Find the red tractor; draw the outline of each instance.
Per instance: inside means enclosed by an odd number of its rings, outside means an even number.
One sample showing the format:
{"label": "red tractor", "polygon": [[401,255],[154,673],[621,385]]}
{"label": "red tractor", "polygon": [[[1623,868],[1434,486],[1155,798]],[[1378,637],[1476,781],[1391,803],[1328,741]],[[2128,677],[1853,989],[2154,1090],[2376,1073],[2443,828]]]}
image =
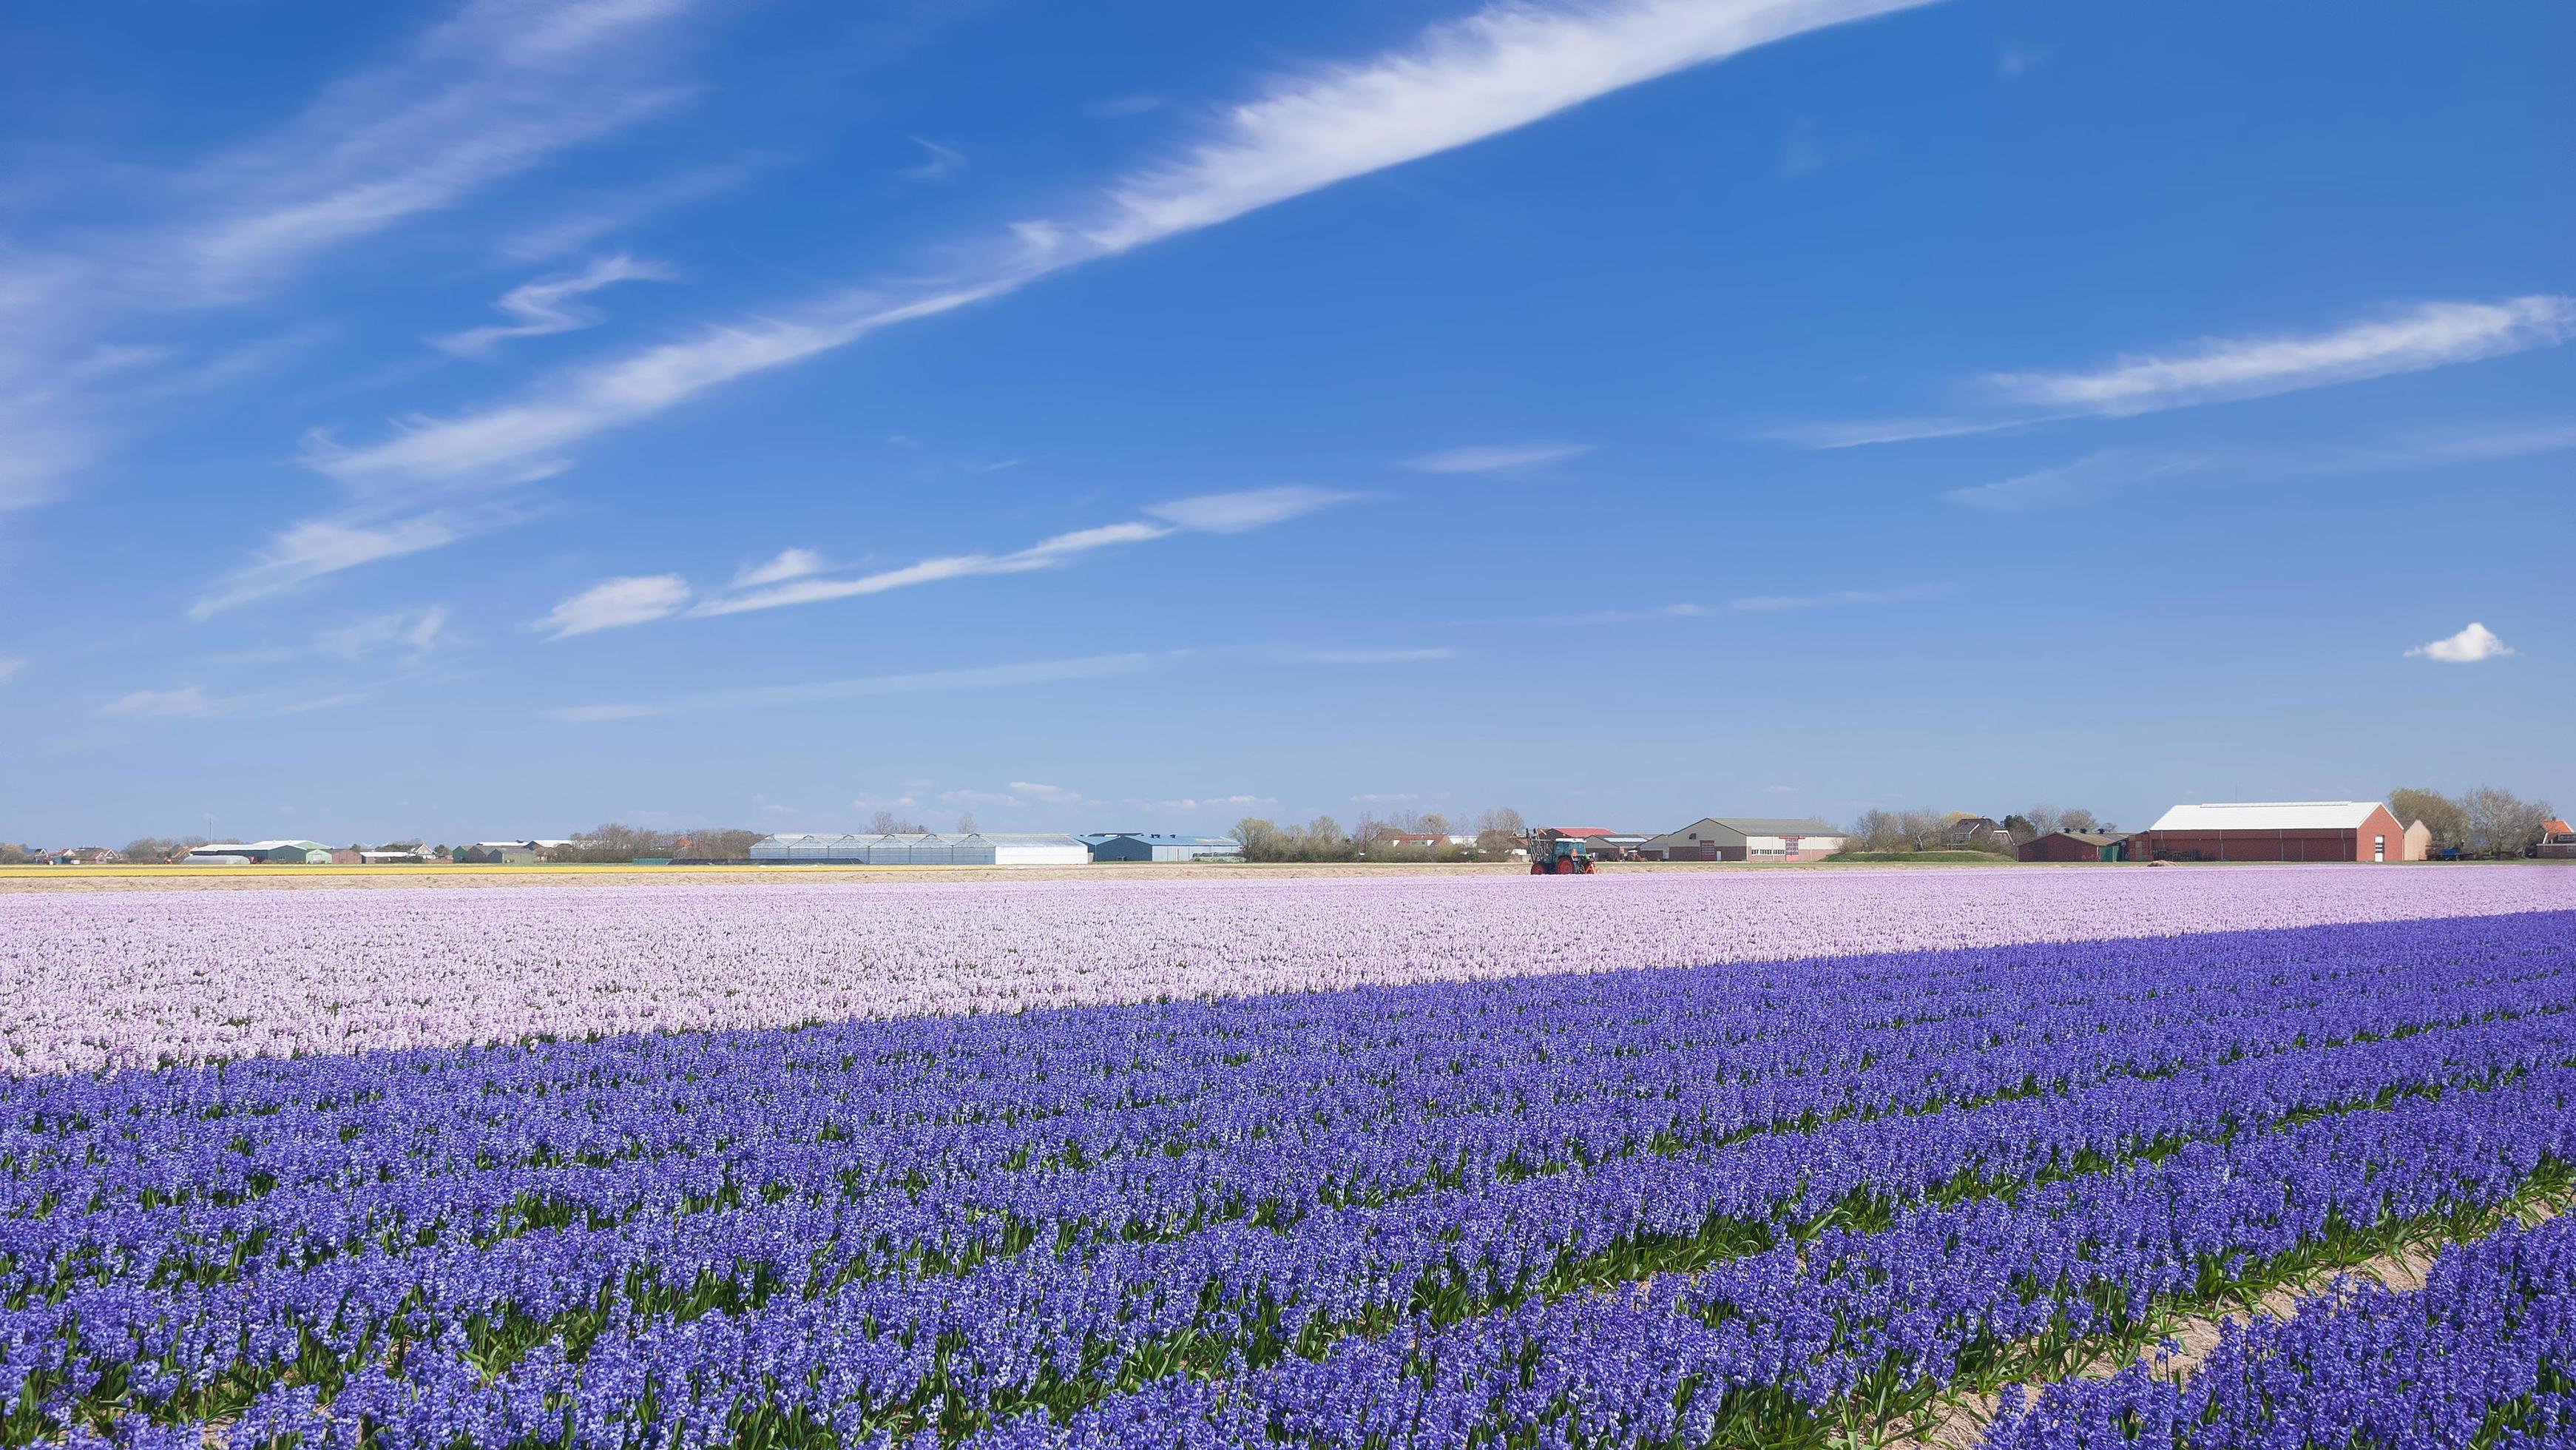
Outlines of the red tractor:
{"label": "red tractor", "polygon": [[1531,875],[1594,874],[1596,864],[1585,838],[1560,835],[1552,831],[1531,832],[1526,839]]}

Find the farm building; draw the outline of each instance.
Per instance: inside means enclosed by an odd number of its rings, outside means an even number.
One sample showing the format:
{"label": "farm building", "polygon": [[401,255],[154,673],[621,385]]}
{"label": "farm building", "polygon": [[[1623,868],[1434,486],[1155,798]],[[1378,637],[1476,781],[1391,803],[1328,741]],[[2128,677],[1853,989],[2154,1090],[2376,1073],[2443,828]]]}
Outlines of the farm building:
{"label": "farm building", "polygon": [[1168,862],[1239,857],[1242,845],[1232,838],[1145,832],[1090,833],[1078,838],[1088,846],[1091,860],[1126,862]]}
{"label": "farm building", "polygon": [[2121,861],[2125,855],[2125,845],[2129,838],[2125,833],[2077,831],[2054,831],[2020,844],[2016,851],[2019,860],[2026,862],[2068,862]]}
{"label": "farm building", "polygon": [[1644,859],[1671,861],[1813,861],[1830,856],[1844,849],[1845,839],[1840,831],[1818,819],[1720,818],[1703,818],[1682,828],[1646,839],[1636,850]]}
{"label": "farm building", "polygon": [[2143,860],[2226,861],[2340,861],[2381,862],[2405,860],[2405,830],[2386,806],[2376,801],[2216,803],[2174,806],[2130,843],[2132,857]]}
{"label": "farm building", "polygon": [[492,864],[533,865],[541,862],[540,845],[534,841],[485,841],[458,848],[452,853],[452,860],[461,864]]}
{"label": "farm building", "polygon": [[1084,864],[1092,859],[1091,850],[1081,839],[1069,835],[968,833],[951,835],[790,833],[766,837],[749,848],[749,859],[764,864],[838,864],[943,866],[976,865],[1023,866]]}
{"label": "farm building", "polygon": [[2562,859],[2576,859],[2576,831],[2565,818],[2556,818],[2544,822],[2542,839],[2536,852],[2541,858]]}
{"label": "farm building", "polygon": [[215,843],[192,848],[183,859],[185,865],[283,864],[330,864],[333,854],[331,848],[314,841],[269,840],[249,843]]}
{"label": "farm building", "polygon": [[2406,861],[2423,861],[2430,858],[2432,846],[2432,833],[2428,824],[2420,818],[2407,824],[2403,833],[2404,849],[2402,859]]}
{"label": "farm building", "polygon": [[2009,829],[1992,818],[1980,816],[1962,816],[1948,823],[1940,841],[1945,849],[2000,852],[2013,846]]}

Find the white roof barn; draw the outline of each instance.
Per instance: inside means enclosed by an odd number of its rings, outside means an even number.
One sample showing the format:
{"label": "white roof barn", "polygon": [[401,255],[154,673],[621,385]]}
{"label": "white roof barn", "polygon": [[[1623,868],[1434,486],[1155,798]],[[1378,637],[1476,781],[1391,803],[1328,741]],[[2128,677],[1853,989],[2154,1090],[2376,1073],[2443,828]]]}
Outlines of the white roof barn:
{"label": "white roof barn", "polygon": [[2383,804],[2376,801],[2327,801],[2319,802],[2255,802],[2174,805],[2149,828],[2158,831],[2263,830],[2359,830]]}

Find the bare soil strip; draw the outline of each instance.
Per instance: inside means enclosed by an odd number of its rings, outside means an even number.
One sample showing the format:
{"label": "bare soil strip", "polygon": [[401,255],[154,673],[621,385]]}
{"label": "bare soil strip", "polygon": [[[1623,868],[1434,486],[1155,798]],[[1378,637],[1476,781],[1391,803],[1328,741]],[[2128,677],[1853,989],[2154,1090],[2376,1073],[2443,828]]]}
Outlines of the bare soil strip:
{"label": "bare soil strip", "polygon": [[[2287,1319],[2309,1306],[2335,1302],[2341,1281],[2370,1281],[2404,1294],[2421,1290],[2436,1259],[2451,1242],[2417,1244],[2346,1267],[2318,1267],[2264,1293],[2248,1304],[2217,1314],[2188,1316],[2171,1320],[2159,1342],[2138,1353],[2099,1353],[2059,1379],[2105,1380],[2136,1363],[2150,1363],[2158,1376],[2179,1383],[2198,1370],[2221,1343],[2223,1325],[2240,1317]],[[1859,1443],[1883,1446],[1925,1446],[1935,1450],[1976,1450],[1999,1409],[2000,1396],[1992,1391],[1945,1398],[1904,1421],[1885,1426]],[[2518,1207],[2513,1216],[2526,1227],[2535,1226],[2556,1216],[2567,1205],[2545,1201]],[[2168,1353],[2162,1341],[2170,1339],[2175,1347]]]}

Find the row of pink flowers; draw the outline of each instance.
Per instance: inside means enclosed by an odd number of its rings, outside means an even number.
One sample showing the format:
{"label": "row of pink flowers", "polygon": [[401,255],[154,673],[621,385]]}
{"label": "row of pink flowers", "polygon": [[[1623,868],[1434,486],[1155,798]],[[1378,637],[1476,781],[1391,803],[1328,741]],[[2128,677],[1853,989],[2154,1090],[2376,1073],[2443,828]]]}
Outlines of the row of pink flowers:
{"label": "row of pink flowers", "polygon": [[1554,878],[1436,878],[922,884],[781,880],[729,887],[688,882],[624,887],[152,892],[0,895],[0,1073],[20,1075],[166,1063],[651,1030],[765,1027],[816,1021],[1334,988],[1356,985],[2576,908],[2576,872],[2506,868],[2276,868],[1758,872]]}

